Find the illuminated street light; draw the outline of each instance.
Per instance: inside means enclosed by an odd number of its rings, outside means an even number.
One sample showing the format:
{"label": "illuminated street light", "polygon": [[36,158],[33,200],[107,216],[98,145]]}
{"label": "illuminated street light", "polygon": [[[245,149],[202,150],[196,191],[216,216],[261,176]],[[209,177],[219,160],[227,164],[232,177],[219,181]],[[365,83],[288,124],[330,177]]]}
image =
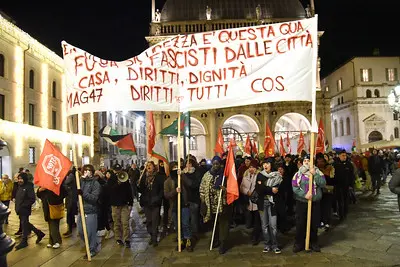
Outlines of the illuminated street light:
{"label": "illuminated street light", "polygon": [[388,97],[388,103],[390,107],[394,112],[399,113],[400,111],[400,85],[398,85],[391,91]]}

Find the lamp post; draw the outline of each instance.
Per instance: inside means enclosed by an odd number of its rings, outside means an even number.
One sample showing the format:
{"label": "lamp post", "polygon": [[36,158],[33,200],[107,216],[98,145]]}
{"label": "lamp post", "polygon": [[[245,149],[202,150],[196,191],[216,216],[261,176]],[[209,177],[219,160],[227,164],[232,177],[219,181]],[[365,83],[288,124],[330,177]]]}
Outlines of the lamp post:
{"label": "lamp post", "polygon": [[390,107],[393,111],[394,112],[399,114],[400,112],[400,85],[398,85],[393,89],[392,89],[388,97],[388,103]]}

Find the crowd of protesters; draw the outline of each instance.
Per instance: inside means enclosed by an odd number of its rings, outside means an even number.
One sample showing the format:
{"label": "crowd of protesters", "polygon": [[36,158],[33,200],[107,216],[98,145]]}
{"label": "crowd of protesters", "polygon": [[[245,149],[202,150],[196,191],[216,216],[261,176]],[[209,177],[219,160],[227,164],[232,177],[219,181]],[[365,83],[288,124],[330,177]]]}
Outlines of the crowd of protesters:
{"label": "crowd of protesters", "polygon": [[[310,236],[310,249],[317,252],[321,251],[318,241],[318,229],[329,230],[336,215],[338,223],[346,219],[350,204],[357,201],[355,190],[371,191],[374,195],[379,195],[381,186],[385,184],[388,176],[393,174],[398,165],[400,153],[378,151],[374,149],[371,153],[349,153],[344,150],[315,155],[314,166],[310,166],[310,157],[305,152],[300,155],[277,155],[266,158],[262,153],[253,157],[248,155],[244,156],[240,150],[236,152],[235,164],[240,198],[228,205],[226,197],[226,179],[223,178],[227,155],[215,156],[208,165],[205,159],[199,161],[191,155],[181,161],[178,169],[178,162],[170,162],[168,166],[150,161],[140,168],[135,163],[124,168],[118,163],[109,169],[103,168],[96,170],[89,164],[77,169],[72,168],[64,180],[59,195],[40,187],[34,193],[33,176],[23,168],[16,174],[13,182],[7,175],[3,175],[0,185],[0,200],[9,207],[10,201],[15,201],[15,211],[20,220],[20,228],[15,235],[22,237],[15,249],[21,249],[28,245],[27,238],[32,230],[37,236],[36,244],[46,235],[29,222],[32,207],[36,202],[36,197],[41,199],[44,217],[49,227],[49,238],[47,247],[55,249],[60,247],[63,239],[71,236],[75,227],[83,241],[83,230],[78,202],[78,194],[82,197],[91,258],[101,251],[101,237],[108,239],[114,238],[117,245],[131,248],[131,233],[136,230],[130,227],[132,218],[132,207],[137,200],[141,208],[140,213],[144,214],[147,231],[149,235],[149,245],[156,247],[164,235],[175,234],[182,250],[193,251],[198,240],[203,237],[205,232],[211,231],[214,220],[218,216],[212,247],[218,247],[222,255],[228,250],[229,230],[240,225],[252,230],[250,243],[255,246],[263,242],[263,252],[281,253],[282,248],[279,243],[279,235],[295,228],[295,240],[293,250],[296,253],[305,249],[308,201],[312,201],[312,210]],[[177,237],[178,213],[178,196],[180,196],[181,237]],[[54,217],[54,206],[61,206],[66,208],[66,214]],[[66,217],[67,231],[60,235],[60,220]],[[78,189],[75,177],[77,172],[80,178],[80,189]],[[309,186],[310,176],[314,177],[310,192]],[[181,179],[179,187],[178,175]]]}

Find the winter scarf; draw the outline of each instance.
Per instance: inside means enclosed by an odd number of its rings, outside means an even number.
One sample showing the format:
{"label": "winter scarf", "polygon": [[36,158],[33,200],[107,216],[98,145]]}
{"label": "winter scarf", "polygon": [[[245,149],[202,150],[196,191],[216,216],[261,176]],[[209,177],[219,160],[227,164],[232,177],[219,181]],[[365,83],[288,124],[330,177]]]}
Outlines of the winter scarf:
{"label": "winter scarf", "polygon": [[[283,180],[281,174],[277,171],[268,173],[264,170],[260,172],[262,173],[261,174],[268,178],[265,180],[265,186],[270,187],[278,187],[282,181]],[[274,203],[273,198],[273,196],[268,196],[268,200],[272,203]]]}

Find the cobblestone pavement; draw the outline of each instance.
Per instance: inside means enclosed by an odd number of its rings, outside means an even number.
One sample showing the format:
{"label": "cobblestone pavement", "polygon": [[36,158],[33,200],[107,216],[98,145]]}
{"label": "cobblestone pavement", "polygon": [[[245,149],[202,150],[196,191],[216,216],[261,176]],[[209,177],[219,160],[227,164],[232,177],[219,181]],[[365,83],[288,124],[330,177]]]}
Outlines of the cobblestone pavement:
{"label": "cobblestone pavement", "polygon": [[[400,214],[397,203],[397,196],[392,194],[385,185],[381,191],[381,195],[375,196],[368,193],[360,195],[357,204],[350,206],[350,213],[345,221],[333,227],[330,232],[320,232],[320,242],[322,249],[322,253],[311,253],[303,252],[296,254],[292,252],[294,229],[286,234],[280,234],[278,238],[282,246],[282,254],[262,253],[262,243],[257,246],[252,246],[249,241],[250,230],[240,226],[230,230],[229,249],[225,255],[219,255],[217,249],[209,251],[210,233],[202,236],[191,253],[184,251],[180,253],[176,251],[175,235],[170,235],[160,241],[159,246],[155,248],[148,246],[149,238],[143,224],[144,218],[138,214],[138,206],[133,209],[131,226],[134,230],[132,236],[132,247],[129,249],[117,246],[114,240],[102,240],[102,251],[89,262],[82,259],[85,254],[84,248],[74,232],[73,237],[64,239],[60,249],[46,248],[47,236],[40,244],[36,245],[34,234],[29,239],[29,246],[19,251],[14,251],[8,254],[8,266],[16,267],[41,266],[47,267],[82,266],[100,266],[104,267],[129,266],[212,266],[224,267],[268,266],[394,266],[400,266]],[[31,217],[31,222],[47,234],[47,224],[43,221],[42,209],[36,209]],[[10,218],[10,224],[4,226],[4,230],[10,235],[16,232],[18,225],[18,219],[13,213]],[[61,232],[65,231],[66,225],[63,219],[61,228]]]}

